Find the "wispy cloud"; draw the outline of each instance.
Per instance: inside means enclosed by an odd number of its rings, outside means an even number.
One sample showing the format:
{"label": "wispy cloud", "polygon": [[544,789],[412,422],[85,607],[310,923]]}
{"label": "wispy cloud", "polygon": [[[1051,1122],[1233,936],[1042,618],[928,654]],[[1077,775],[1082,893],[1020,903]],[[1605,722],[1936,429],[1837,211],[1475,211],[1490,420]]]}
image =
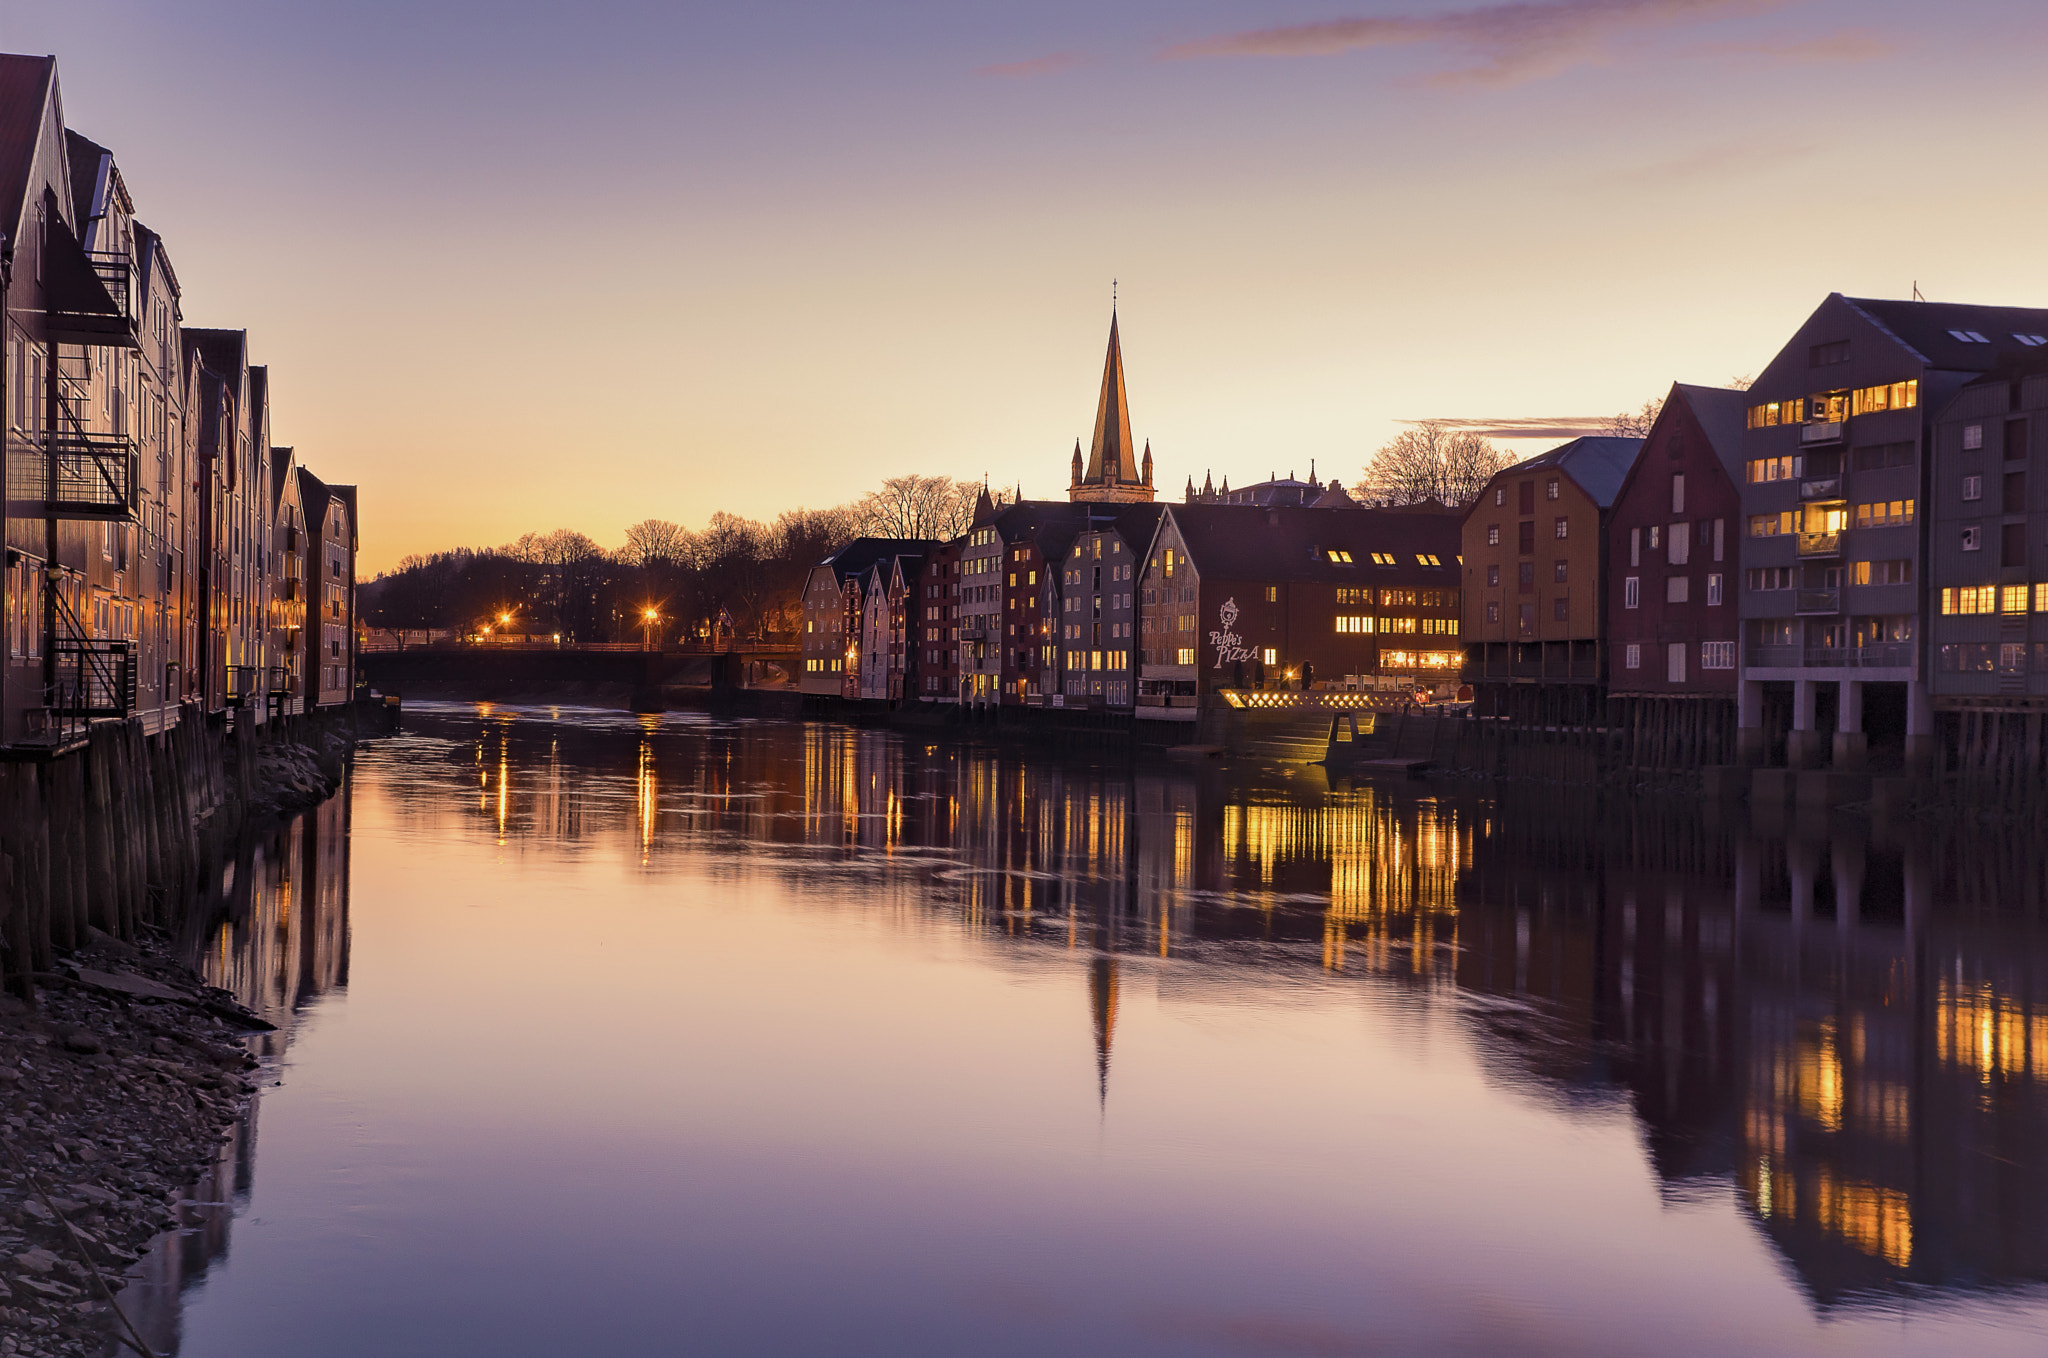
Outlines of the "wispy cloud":
{"label": "wispy cloud", "polygon": [[1691,50],[1704,55],[1760,58],[1780,64],[1806,65],[1842,63],[1853,64],[1886,58],[1898,52],[1897,42],[1870,29],[1845,29],[1836,32],[1803,39],[1778,41],[1704,43]]}
{"label": "wispy cloud", "polygon": [[1025,60],[987,65],[977,68],[977,74],[1002,77],[1029,78],[1057,73],[1083,64],[1085,58],[1077,52],[1061,52]]}
{"label": "wispy cloud", "polygon": [[1383,47],[1437,45],[1462,53],[1472,64],[1435,74],[1431,83],[1506,86],[1609,60],[1612,43],[1623,37],[1773,10],[1798,0],[1552,0],[1548,3],[1512,0],[1434,15],[1361,17],[1250,30],[1173,45],[1162,54],[1167,59],[1328,56]]}
{"label": "wispy cloud", "polygon": [[1540,439],[1564,441],[1580,437],[1604,434],[1614,416],[1469,418],[1465,417],[1442,417],[1406,420],[1401,423],[1412,425],[1435,423],[1455,430],[1471,432],[1486,438],[1507,440]]}

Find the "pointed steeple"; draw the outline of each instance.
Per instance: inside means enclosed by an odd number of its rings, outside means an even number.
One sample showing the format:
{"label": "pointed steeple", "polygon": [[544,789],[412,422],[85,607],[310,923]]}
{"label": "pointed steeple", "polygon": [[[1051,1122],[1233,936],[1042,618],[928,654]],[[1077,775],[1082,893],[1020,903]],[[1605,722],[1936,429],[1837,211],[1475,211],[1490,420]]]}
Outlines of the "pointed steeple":
{"label": "pointed steeple", "polygon": [[1148,439],[1145,443],[1142,466],[1142,481],[1148,487],[1153,486],[1153,458]]}
{"label": "pointed steeple", "polygon": [[1117,317],[1114,308],[1097,410],[1086,467],[1070,491],[1070,499],[1115,502],[1148,501],[1154,496],[1131,449],[1132,439]]}
{"label": "pointed steeple", "polygon": [[1081,485],[1083,474],[1083,465],[1081,448],[1079,439],[1077,438],[1073,449],[1070,487],[1075,487]]}
{"label": "pointed steeple", "polygon": [[1212,497],[1215,491],[1212,473],[1205,473],[1205,480],[1203,490],[1204,498]]}
{"label": "pointed steeple", "polygon": [[986,523],[995,517],[996,509],[988,489],[986,481],[977,498],[974,512],[973,523],[978,526]]}
{"label": "pointed steeple", "polygon": [[1193,485],[1191,473],[1187,480],[1184,496],[1184,502],[1190,503],[1194,502],[1196,493]]}

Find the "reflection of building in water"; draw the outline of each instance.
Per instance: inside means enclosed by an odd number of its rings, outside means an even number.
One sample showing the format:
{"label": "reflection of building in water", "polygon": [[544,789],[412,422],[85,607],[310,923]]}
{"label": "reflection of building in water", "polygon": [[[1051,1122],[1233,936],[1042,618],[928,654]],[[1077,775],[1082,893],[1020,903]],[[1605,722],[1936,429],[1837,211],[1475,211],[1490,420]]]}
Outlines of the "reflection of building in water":
{"label": "reflection of building in water", "polygon": [[845,727],[724,727],[678,739],[521,735],[516,724],[486,738],[481,768],[509,767],[509,809],[483,817],[491,835],[609,836],[653,871],[679,855],[728,852],[784,864],[794,892],[832,882],[816,899],[854,900],[916,920],[945,916],[991,939],[1072,950],[1085,975],[1099,1093],[1105,1092],[1120,991],[1148,956],[1264,968],[1321,967],[1456,995],[1492,1071],[1567,1108],[1629,1102],[1669,1199],[1735,1196],[1822,1304],[1916,1284],[1950,1287],[2048,1278],[2048,935],[2040,925],[2047,872],[2031,844],[1973,839],[1904,850],[1842,832],[1826,840],[1721,825],[1693,804],[1492,795],[1463,800],[1239,774],[1205,761],[1115,763],[1039,749],[983,749]]}
{"label": "reflection of building in water", "polygon": [[[241,846],[221,897],[195,904],[195,912],[214,911],[193,921],[199,932],[191,946],[200,974],[277,1027],[253,1041],[259,1056],[282,1056],[297,1017],[312,1000],[347,985],[349,956],[349,784],[341,791],[272,834]],[[133,1269],[119,1301],[156,1352],[173,1355],[180,1347],[180,1295],[227,1251],[230,1223],[252,1189],[259,1096],[177,1212],[180,1228],[160,1237]]]}

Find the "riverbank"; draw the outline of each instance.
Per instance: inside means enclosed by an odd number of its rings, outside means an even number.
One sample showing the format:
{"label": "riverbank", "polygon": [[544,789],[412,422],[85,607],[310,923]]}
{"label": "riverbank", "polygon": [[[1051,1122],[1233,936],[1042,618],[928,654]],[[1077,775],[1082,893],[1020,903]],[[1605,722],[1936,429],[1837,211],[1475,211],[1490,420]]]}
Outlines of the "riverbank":
{"label": "riverbank", "polygon": [[[291,737],[250,750],[223,798],[204,809],[199,872],[173,891],[179,876],[160,860],[152,865],[148,918],[128,920],[124,939],[90,924],[27,975],[20,994],[0,996],[0,1186],[0,1354],[10,1358],[96,1358],[115,1346],[146,1350],[112,1302],[128,1269],[162,1232],[175,1228],[179,1199],[218,1158],[219,1147],[249,1107],[257,1061],[243,1040],[273,1028],[220,989],[206,985],[178,949],[192,912],[219,904],[230,842],[325,799],[340,785],[354,737],[351,724],[301,723]],[[112,915],[89,907],[88,918]]]}
{"label": "riverbank", "polygon": [[179,1195],[197,1179],[252,1097],[255,1060],[238,1039],[269,1026],[242,1011],[222,992],[208,989],[171,951],[168,937],[149,929],[132,945],[99,933],[45,976],[35,1008],[11,997],[0,998],[0,1112],[7,1143],[0,1155],[0,1355],[99,1355],[124,1329],[109,1303],[129,1266],[159,1233],[172,1228]]}

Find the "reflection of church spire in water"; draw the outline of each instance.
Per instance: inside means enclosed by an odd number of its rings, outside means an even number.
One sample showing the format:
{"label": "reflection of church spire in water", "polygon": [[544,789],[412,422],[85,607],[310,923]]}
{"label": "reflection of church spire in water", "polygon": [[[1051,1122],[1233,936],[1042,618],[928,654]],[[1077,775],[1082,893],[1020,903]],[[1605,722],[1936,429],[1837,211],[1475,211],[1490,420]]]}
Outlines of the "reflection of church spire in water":
{"label": "reflection of church spire in water", "polygon": [[1117,963],[1113,956],[1099,955],[1090,963],[1089,982],[1091,1006],[1097,1051],[1099,1090],[1099,1100],[1106,1110],[1107,1081],[1117,1002]]}

